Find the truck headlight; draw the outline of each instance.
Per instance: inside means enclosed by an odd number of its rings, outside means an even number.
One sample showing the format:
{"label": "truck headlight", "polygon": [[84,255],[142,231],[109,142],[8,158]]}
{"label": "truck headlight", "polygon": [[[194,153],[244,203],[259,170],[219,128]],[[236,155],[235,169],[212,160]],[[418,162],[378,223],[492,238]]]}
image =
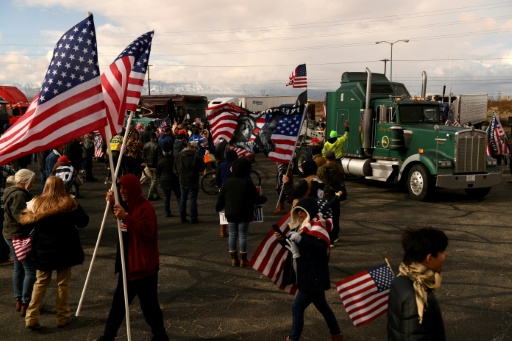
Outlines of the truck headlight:
{"label": "truck headlight", "polygon": [[450,168],[452,165],[452,161],[450,160],[442,160],[438,161],[438,166],[441,168]]}

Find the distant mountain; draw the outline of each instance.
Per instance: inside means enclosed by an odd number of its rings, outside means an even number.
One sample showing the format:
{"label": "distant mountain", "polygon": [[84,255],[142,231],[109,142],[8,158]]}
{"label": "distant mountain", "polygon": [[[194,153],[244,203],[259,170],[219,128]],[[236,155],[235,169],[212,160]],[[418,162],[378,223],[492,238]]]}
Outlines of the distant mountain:
{"label": "distant mountain", "polygon": [[[170,83],[154,81],[150,83],[152,95],[163,94],[182,94],[207,96],[209,99],[218,97],[263,96],[282,96],[299,95],[302,89],[294,89],[283,86],[270,86],[263,88],[251,84],[241,85],[236,85],[232,87],[220,87],[216,85],[195,83]],[[41,83],[17,83],[11,84],[17,87],[31,100],[39,91],[41,87]],[[316,89],[314,90],[308,89],[308,98],[311,100],[323,100],[326,92],[334,90]],[[142,89],[142,94],[148,94],[147,81]]]}

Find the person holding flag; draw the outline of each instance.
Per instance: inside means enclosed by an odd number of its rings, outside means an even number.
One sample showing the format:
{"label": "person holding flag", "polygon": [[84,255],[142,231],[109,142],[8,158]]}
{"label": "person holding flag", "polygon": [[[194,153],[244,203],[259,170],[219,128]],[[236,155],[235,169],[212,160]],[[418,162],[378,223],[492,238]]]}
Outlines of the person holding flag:
{"label": "person holding flag", "polygon": [[[296,283],[298,288],[292,308],[292,314],[293,320],[287,341],[299,340],[304,326],[304,311],[312,302],[323,316],[328,326],[332,341],[342,341],[343,337],[335,316],[326,300],[325,293],[330,287],[330,280],[328,263],[329,259],[329,234],[330,226],[323,218],[323,214],[319,212],[319,206],[315,198],[307,197],[298,202],[291,212],[291,219],[289,226],[291,230],[288,234],[286,239],[279,233],[275,231],[275,236],[291,252],[293,260],[293,266],[296,273]],[[337,192],[337,196],[342,195]]]}

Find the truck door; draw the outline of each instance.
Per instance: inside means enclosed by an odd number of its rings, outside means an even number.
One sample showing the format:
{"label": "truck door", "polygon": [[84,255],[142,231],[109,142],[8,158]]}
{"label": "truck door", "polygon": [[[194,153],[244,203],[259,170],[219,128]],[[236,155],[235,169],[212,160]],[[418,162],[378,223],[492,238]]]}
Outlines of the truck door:
{"label": "truck door", "polygon": [[396,153],[403,150],[403,131],[400,126],[397,126],[395,108],[391,106],[380,105],[377,109],[377,119],[375,129],[372,130],[374,133],[373,139],[374,143],[374,156],[383,157],[396,157]]}

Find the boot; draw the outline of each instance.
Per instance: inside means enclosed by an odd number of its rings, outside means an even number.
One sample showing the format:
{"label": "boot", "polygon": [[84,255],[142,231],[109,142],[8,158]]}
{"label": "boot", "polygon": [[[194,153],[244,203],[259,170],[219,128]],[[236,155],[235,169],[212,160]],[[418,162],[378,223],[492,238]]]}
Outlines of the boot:
{"label": "boot", "polygon": [[277,208],[272,212],[275,214],[283,214],[285,213],[284,208],[284,203],[279,203]]}
{"label": "boot", "polygon": [[228,237],[227,225],[220,225],[220,237],[223,238]]}
{"label": "boot", "polygon": [[247,256],[247,252],[240,252],[240,258],[239,256],[240,262],[240,267],[246,267],[248,262]]}
{"label": "boot", "polygon": [[341,333],[337,335],[332,335],[331,333],[330,337],[330,341],[343,341],[343,333]]}
{"label": "boot", "polygon": [[19,312],[21,311],[22,302],[21,301],[21,297],[17,297],[16,300],[16,311]]}
{"label": "boot", "polygon": [[234,267],[238,267],[240,265],[239,261],[237,257],[237,251],[230,251],[231,259],[231,266]]}
{"label": "boot", "polygon": [[25,317],[26,316],[26,312],[28,308],[29,304],[30,303],[22,303],[21,306],[21,311],[20,315],[21,317]]}

